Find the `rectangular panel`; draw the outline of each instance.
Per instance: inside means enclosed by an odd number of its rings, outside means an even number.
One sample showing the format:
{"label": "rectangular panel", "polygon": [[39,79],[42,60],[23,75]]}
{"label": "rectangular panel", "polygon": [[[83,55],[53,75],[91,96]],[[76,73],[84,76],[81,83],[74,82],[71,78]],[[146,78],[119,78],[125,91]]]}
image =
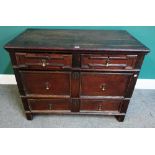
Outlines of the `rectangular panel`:
{"label": "rectangular panel", "polygon": [[70,95],[70,84],[71,76],[70,72],[59,72],[37,71],[20,71],[21,76],[26,94],[32,94],[39,95],[37,94],[44,95]]}
{"label": "rectangular panel", "polygon": [[18,67],[30,69],[38,69],[42,70],[43,69],[62,69],[71,68],[72,66],[72,55],[60,54],[53,54],[43,53],[45,54],[39,53],[16,53],[16,55],[17,63]]}
{"label": "rectangular panel", "polygon": [[118,111],[119,113],[119,108],[120,108],[122,101],[120,100],[92,100],[94,99],[90,100],[88,100],[84,99],[86,100],[81,100],[80,107],[80,111]]}
{"label": "rectangular panel", "polygon": [[119,55],[115,54],[111,55],[104,54],[100,55],[102,54],[82,54],[82,59],[81,57],[82,61],[82,68],[84,68],[89,69],[87,68],[94,69],[133,69],[135,67],[137,55]]}
{"label": "rectangular panel", "polygon": [[28,99],[28,104],[31,111],[35,110],[39,111],[50,110],[50,111],[55,110],[70,110],[71,108],[71,104],[69,99]]}
{"label": "rectangular panel", "polygon": [[74,98],[78,98],[79,97],[80,85],[80,73],[78,72],[72,72],[71,88],[71,97]]}
{"label": "rectangular panel", "polygon": [[130,80],[132,77],[132,73],[88,73],[84,72],[86,73],[81,73],[81,96],[124,96],[128,85]]}

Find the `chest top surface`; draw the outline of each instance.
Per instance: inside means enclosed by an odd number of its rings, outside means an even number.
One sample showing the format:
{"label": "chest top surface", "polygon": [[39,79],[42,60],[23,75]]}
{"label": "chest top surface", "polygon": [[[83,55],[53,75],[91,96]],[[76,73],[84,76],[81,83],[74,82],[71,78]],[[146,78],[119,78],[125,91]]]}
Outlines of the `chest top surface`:
{"label": "chest top surface", "polygon": [[55,29],[57,30],[41,29],[28,29],[22,33],[5,45],[6,50],[13,49],[23,49],[54,50],[77,50],[75,51],[82,50],[89,50],[96,51],[94,50],[105,51],[122,51],[143,52],[147,53],[149,50],[146,46],[141,43],[126,31],[120,30],[61,30]]}

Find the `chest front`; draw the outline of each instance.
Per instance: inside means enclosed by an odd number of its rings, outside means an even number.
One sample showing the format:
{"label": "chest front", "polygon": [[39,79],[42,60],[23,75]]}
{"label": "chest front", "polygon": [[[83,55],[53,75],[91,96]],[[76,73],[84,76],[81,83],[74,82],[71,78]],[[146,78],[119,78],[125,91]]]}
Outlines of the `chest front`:
{"label": "chest front", "polygon": [[[58,31],[50,30],[27,30],[26,32],[14,41],[10,42],[6,47],[10,54],[16,78],[26,115],[28,119],[32,119],[33,114],[79,114],[112,115],[116,117],[119,121],[123,121],[139,74],[144,57],[148,50],[134,40],[130,40],[130,36],[128,34],[116,31],[108,32],[103,31],[101,34],[96,31],[92,31],[92,34],[88,35],[87,31],[70,31],[62,30]],[[100,44],[96,44],[97,40],[88,40],[82,37],[87,35],[89,37],[98,36],[99,42]],[[76,46],[72,42],[68,44],[67,38],[75,40],[72,37],[77,35]],[[123,49],[124,46],[123,37],[126,39],[125,44],[129,39],[128,48]],[[38,38],[29,37],[33,35],[39,36],[38,44],[33,40]],[[47,33],[51,42],[43,40]],[[119,42],[114,43],[114,39],[120,37]],[[63,42],[54,42],[55,39],[62,41]],[[107,33],[109,36],[106,40]],[[27,45],[23,44],[27,41]],[[122,45],[120,41],[122,38]],[[94,43],[94,47],[93,45],[89,43]],[[102,40],[104,44],[101,44]],[[13,47],[12,44],[16,44]],[[78,50],[77,47],[77,42],[78,44]]]}

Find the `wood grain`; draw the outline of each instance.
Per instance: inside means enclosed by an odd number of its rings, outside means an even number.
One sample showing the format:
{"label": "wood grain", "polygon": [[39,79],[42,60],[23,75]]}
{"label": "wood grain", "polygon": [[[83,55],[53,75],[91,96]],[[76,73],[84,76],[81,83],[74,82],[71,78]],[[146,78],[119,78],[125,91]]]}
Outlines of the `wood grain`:
{"label": "wood grain", "polygon": [[7,49],[28,49],[49,50],[73,50],[78,49],[75,47],[79,47],[78,50],[101,50],[106,51],[104,50],[115,51],[124,51],[124,50],[129,52],[132,51],[136,51],[147,52],[150,50],[149,49],[132,36],[126,31],[120,30],[121,31],[109,30],[58,30],[36,29],[28,29],[17,37],[8,43],[5,47]]}
{"label": "wood grain", "polygon": [[34,114],[53,114],[102,115],[108,115],[115,116],[117,120],[121,122],[124,121],[125,117],[134,89],[145,56],[149,51],[149,49],[132,36],[127,31],[79,30],[49,30],[29,29],[24,32],[8,43],[5,47],[9,52],[22,101],[27,120],[32,120]]}

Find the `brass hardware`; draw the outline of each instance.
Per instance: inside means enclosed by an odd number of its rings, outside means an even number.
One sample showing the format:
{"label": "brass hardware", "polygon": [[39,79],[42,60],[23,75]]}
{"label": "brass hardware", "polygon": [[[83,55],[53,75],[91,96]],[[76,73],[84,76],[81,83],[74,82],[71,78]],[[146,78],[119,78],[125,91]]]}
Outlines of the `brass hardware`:
{"label": "brass hardware", "polygon": [[99,111],[103,110],[102,109],[102,105],[99,105],[98,108]]}
{"label": "brass hardware", "polygon": [[50,89],[49,85],[50,87],[49,82],[46,82],[45,85],[46,86],[46,90],[49,90]]}
{"label": "brass hardware", "polygon": [[138,77],[138,75],[136,74],[134,74],[134,77]]}
{"label": "brass hardware", "polygon": [[109,65],[109,61],[110,63],[109,56],[108,59],[107,59],[105,64],[107,68]]}
{"label": "brass hardware", "polygon": [[49,110],[52,110],[52,104],[49,104]]}
{"label": "brass hardware", "polygon": [[105,91],[106,89],[106,84],[101,84],[100,88],[103,90],[101,91]]}
{"label": "brass hardware", "polygon": [[109,62],[107,60],[105,65],[106,65],[107,68],[109,66]]}
{"label": "brass hardware", "polygon": [[42,59],[42,66],[45,67],[46,67],[47,63],[46,64],[46,59]]}

